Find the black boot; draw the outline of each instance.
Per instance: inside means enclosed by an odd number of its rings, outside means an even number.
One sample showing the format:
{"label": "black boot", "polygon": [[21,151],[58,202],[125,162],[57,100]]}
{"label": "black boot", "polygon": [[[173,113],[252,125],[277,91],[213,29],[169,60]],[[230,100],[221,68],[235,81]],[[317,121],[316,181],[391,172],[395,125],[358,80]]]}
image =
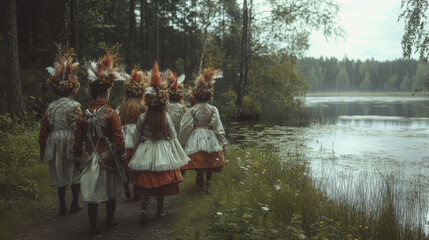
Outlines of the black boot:
{"label": "black boot", "polygon": [[78,205],[78,201],[80,190],[80,184],[74,184],[72,185],[71,186],[72,194],[73,198],[72,203],[70,209],[70,213],[74,213],[80,211],[81,209],[82,208]]}
{"label": "black boot", "polygon": [[96,203],[88,203],[88,211],[90,226],[90,231],[89,235],[91,236],[95,236],[99,234],[100,232],[98,228],[97,227],[97,218],[98,204]]}
{"label": "black boot", "polygon": [[58,187],[57,189],[58,191],[59,205],[59,215],[65,215],[67,212],[67,208],[65,202],[65,198],[66,186],[62,187]]}
{"label": "black boot", "polygon": [[159,196],[161,197],[157,197],[158,206],[157,207],[157,218],[161,218],[164,217],[164,211],[165,201],[164,196]]}
{"label": "black boot", "polygon": [[110,229],[116,226],[118,223],[113,221],[114,214],[116,206],[116,200],[114,199],[106,202],[106,229]]}
{"label": "black boot", "polygon": [[202,171],[197,171],[196,180],[196,184],[200,190],[203,190],[204,188],[203,184],[204,180],[204,176]]}
{"label": "black boot", "polygon": [[212,177],[212,171],[208,170],[207,172],[206,170],[206,183],[207,189],[210,185],[210,184]]}
{"label": "black boot", "polygon": [[123,184],[124,189],[124,193],[125,193],[127,199],[130,199],[131,197],[131,193],[129,187],[129,183],[124,183],[126,184]]}
{"label": "black boot", "polygon": [[149,195],[142,195],[141,198],[142,205],[141,206],[140,221],[142,225],[146,225],[148,221],[147,214],[147,208],[149,201]]}

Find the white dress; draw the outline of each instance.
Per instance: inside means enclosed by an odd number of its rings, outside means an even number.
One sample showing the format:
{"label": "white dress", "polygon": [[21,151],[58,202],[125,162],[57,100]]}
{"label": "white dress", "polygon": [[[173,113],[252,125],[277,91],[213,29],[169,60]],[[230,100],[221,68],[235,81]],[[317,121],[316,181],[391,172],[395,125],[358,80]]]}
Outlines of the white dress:
{"label": "white dress", "polygon": [[43,158],[43,162],[49,162],[49,182],[51,186],[57,187],[61,187],[80,183],[80,177],[81,175],[78,167],[74,160],[73,155],[74,133],[75,133],[76,121],[81,112],[81,105],[77,102],[71,99],[63,97],[50,103],[45,114],[46,119],[47,119],[50,132],[47,139]]}
{"label": "white dress", "polygon": [[183,147],[185,145],[185,152],[189,155],[202,151],[209,153],[219,152],[223,150],[223,148],[228,142],[225,137],[225,133],[217,108],[207,103],[198,103],[184,114],[181,121],[181,125],[179,133],[179,140]]}
{"label": "white dress", "polygon": [[177,102],[169,102],[166,109],[167,112],[170,116],[174,125],[177,134],[179,132],[181,120],[185,112],[184,106],[181,103]]}
{"label": "white dress", "polygon": [[168,136],[164,136],[159,140],[155,141],[151,139],[150,127],[144,127],[143,124],[146,114],[144,112],[139,118],[134,135],[134,151],[135,153],[128,166],[134,170],[143,171],[143,170],[155,172],[160,172],[178,169],[187,164],[190,160],[179,143],[173,123],[169,115],[166,113]]}

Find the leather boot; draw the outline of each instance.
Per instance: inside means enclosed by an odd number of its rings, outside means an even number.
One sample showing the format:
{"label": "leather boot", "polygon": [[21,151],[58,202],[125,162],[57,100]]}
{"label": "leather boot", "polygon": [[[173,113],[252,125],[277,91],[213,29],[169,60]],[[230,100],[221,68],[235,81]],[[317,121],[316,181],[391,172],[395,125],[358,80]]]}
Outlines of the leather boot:
{"label": "leather boot", "polygon": [[164,213],[165,201],[164,196],[161,196],[157,197],[158,206],[157,207],[157,218],[161,218],[164,217]]}
{"label": "leather boot", "polygon": [[90,225],[90,229],[89,236],[95,236],[99,234],[100,232],[100,231],[97,227],[97,220],[98,204],[96,203],[88,203],[88,212]]}
{"label": "leather boot", "polygon": [[110,229],[116,226],[118,223],[113,221],[114,214],[116,206],[116,201],[117,200],[113,199],[106,202],[106,224],[105,228],[108,229]]}
{"label": "leather boot", "polygon": [[74,184],[72,185],[71,186],[72,194],[73,198],[72,203],[70,209],[70,213],[74,213],[80,211],[81,209],[82,208],[78,205],[78,201],[80,190],[80,184]]}
{"label": "leather boot", "polygon": [[203,184],[204,178],[203,172],[201,171],[197,171],[196,180],[196,184],[200,190],[203,190],[204,188]]}
{"label": "leather boot", "polygon": [[149,201],[149,195],[142,195],[141,198],[142,205],[141,206],[140,221],[142,225],[146,225],[148,221],[147,214],[147,209]]}
{"label": "leather boot", "polygon": [[59,205],[59,215],[65,215],[67,212],[67,208],[65,202],[65,198],[66,186],[62,187],[58,187],[57,189],[58,191]]}
{"label": "leather boot", "polygon": [[206,170],[206,186],[209,187],[210,185],[210,184],[212,177],[212,171],[208,170],[207,172]]}

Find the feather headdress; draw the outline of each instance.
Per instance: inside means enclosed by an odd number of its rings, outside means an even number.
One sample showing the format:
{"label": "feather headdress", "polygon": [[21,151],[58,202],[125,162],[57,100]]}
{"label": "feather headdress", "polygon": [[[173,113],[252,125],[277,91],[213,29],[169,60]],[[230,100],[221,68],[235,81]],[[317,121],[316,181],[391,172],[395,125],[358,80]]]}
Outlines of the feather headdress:
{"label": "feather headdress", "polygon": [[78,68],[79,62],[74,62],[73,64],[74,49],[70,49],[64,53],[59,45],[58,47],[57,61],[55,62],[53,67],[47,67],[46,70],[48,71],[49,75],[47,82],[55,93],[59,95],[64,96],[70,95],[77,92],[80,86],[80,84],[76,75],[74,72]]}
{"label": "feather headdress", "polygon": [[114,81],[125,81],[125,74],[119,68],[114,65],[114,57],[111,53],[107,53],[99,62],[89,62],[88,67],[87,65],[88,71],[88,78],[91,84],[98,83],[113,86]]}
{"label": "feather headdress", "polygon": [[176,102],[181,100],[184,96],[184,87],[183,83],[185,79],[185,75],[181,75],[180,77],[177,77],[177,74],[173,72],[172,72],[169,77],[168,80],[170,84],[169,89],[169,100],[172,101]]}
{"label": "feather headdress", "polygon": [[134,70],[129,78],[125,83],[125,93],[127,97],[140,97],[144,95],[145,90],[148,85],[148,78],[147,76],[144,72],[140,71]]}
{"label": "feather headdress", "polygon": [[197,101],[211,101],[213,97],[214,91],[214,84],[216,80],[223,77],[223,72],[220,70],[214,70],[211,68],[207,68],[205,69],[204,69],[203,73],[198,76],[195,81],[195,86],[192,91],[190,97]]}
{"label": "feather headdress", "polygon": [[158,106],[166,104],[168,101],[168,90],[166,86],[165,82],[161,81],[161,76],[160,76],[158,63],[155,60],[155,63],[150,75],[150,82],[149,87],[146,88],[145,94],[146,102],[148,106]]}

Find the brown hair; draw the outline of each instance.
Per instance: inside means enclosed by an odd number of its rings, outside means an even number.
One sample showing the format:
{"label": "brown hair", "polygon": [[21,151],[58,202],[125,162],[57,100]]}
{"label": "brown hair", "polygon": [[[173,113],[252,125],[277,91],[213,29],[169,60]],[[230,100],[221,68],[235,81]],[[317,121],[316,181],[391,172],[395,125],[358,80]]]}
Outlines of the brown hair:
{"label": "brown hair", "polygon": [[155,140],[160,140],[163,136],[167,137],[168,136],[167,127],[167,120],[166,116],[165,105],[159,105],[157,106],[149,106],[148,110],[145,117],[143,124],[143,126],[148,127],[150,128],[151,134],[151,139],[157,141]]}
{"label": "brown hair", "polygon": [[147,108],[145,104],[143,96],[137,97],[129,97],[127,96],[119,107],[119,112],[123,124],[132,123],[136,123],[139,117],[142,113],[146,112]]}
{"label": "brown hair", "polygon": [[100,81],[95,81],[89,84],[90,92],[91,95],[94,100],[96,99],[98,95],[103,93],[109,89],[113,85],[106,84]]}

